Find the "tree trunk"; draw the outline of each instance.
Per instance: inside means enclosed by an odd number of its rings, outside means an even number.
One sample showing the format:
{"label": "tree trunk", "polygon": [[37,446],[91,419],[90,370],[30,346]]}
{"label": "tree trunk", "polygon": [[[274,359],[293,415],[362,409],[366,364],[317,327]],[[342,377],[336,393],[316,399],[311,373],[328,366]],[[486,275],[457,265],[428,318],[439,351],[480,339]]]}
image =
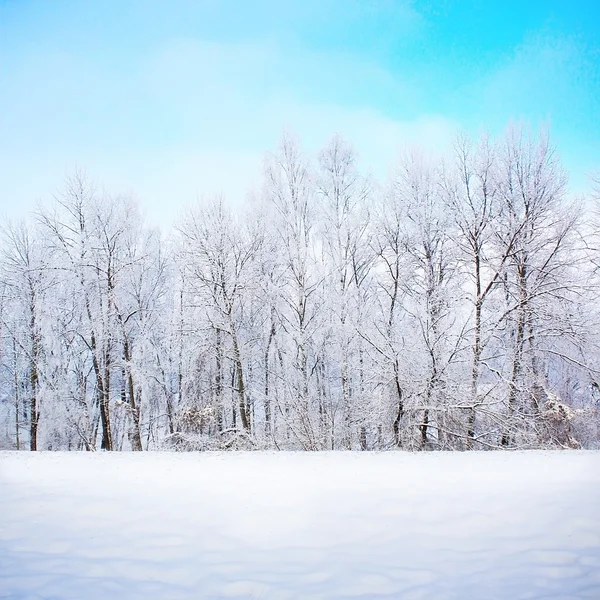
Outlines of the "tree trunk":
{"label": "tree trunk", "polygon": [[475,304],[475,313],[472,366],[471,383],[471,397],[472,407],[468,410],[466,449],[472,450],[475,436],[476,418],[476,409],[478,398],[479,371],[481,358],[481,316],[482,310],[481,285],[480,258],[477,252],[475,258],[476,299]]}
{"label": "tree trunk", "polygon": [[[400,430],[403,416],[404,416],[404,412],[403,393],[400,381],[398,359],[396,358],[394,365],[394,377],[395,389],[397,397],[397,408],[395,417],[393,423],[393,431],[395,444],[398,448],[402,448],[402,442],[400,434]],[[381,439],[380,441],[380,448],[381,446]]]}
{"label": "tree trunk", "polygon": [[350,394],[348,376],[348,364],[346,351],[343,348],[343,354],[341,370],[341,377],[342,397],[345,425],[344,438],[346,449],[351,450],[352,448],[351,420]]}
{"label": "tree trunk", "polygon": [[126,365],[127,377],[127,383],[129,399],[133,424],[130,435],[132,450],[137,451],[143,451],[140,427],[140,405],[136,405],[135,393],[135,389],[131,365],[132,354],[129,341],[126,335],[124,337],[124,357]]}
{"label": "tree trunk", "polygon": [[268,338],[264,356],[264,370],[265,374],[264,391],[265,427],[265,437],[271,437],[271,409],[270,386],[269,358],[271,346],[276,333],[275,324],[275,308],[271,307],[271,325]]}
{"label": "tree trunk", "polygon": [[37,451],[38,422],[39,418],[38,395],[38,365],[37,365],[39,350],[39,343],[37,331],[37,325],[35,315],[35,297],[32,290],[32,298],[30,308],[30,316],[31,339],[32,345],[30,363],[30,390],[31,394],[30,407],[30,451]]}
{"label": "tree trunk", "polygon": [[512,419],[515,412],[518,389],[518,381],[522,368],[523,353],[525,336],[527,292],[526,285],[526,275],[525,264],[520,269],[519,278],[520,298],[517,323],[517,329],[515,343],[515,351],[512,368],[507,405],[507,409],[508,417],[506,426],[501,439],[501,445],[507,447],[513,444]]}
{"label": "tree trunk", "polygon": [[243,369],[237,336],[232,329],[232,338],[236,376],[236,382],[237,386],[239,410],[243,429],[246,433],[250,433],[251,429],[251,422],[249,408],[246,401],[246,394]]}
{"label": "tree trunk", "polygon": [[16,449],[20,451],[20,427],[19,412],[21,408],[19,389],[18,367],[16,341],[13,336],[13,371],[15,394],[15,427],[16,445]]}

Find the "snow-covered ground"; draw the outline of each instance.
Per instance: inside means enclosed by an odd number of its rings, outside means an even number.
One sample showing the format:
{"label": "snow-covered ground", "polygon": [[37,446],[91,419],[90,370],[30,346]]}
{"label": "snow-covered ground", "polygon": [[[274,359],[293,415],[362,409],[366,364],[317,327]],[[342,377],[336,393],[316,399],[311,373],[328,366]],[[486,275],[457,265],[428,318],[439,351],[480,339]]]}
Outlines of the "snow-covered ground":
{"label": "snow-covered ground", "polygon": [[367,598],[459,600],[600,598],[600,452],[517,452],[513,453],[322,453],[132,454],[0,453],[0,598],[93,600],[98,599],[290,599]]}

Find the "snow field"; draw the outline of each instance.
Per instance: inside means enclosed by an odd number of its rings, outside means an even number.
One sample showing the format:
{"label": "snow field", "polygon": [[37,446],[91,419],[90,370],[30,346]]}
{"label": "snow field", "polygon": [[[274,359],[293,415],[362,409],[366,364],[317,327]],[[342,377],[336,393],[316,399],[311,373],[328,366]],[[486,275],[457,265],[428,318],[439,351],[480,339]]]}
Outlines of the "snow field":
{"label": "snow field", "polygon": [[224,453],[188,454],[160,453],[0,453],[0,598],[25,599],[245,599],[262,600],[383,599],[492,599],[600,599],[600,452],[567,451],[563,452],[383,453]]}

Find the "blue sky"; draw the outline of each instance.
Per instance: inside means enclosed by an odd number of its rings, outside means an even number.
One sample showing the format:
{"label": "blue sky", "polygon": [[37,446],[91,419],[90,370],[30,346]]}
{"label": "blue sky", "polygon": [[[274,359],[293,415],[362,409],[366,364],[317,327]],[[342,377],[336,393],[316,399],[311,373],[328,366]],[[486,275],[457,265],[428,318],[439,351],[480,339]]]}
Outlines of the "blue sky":
{"label": "blue sky", "polygon": [[335,131],[344,134],[356,147],[366,168],[382,178],[402,149],[419,144],[430,150],[444,150],[457,130],[500,132],[511,119],[548,124],[577,192],[586,189],[586,173],[600,168],[600,1],[443,1],[434,2],[334,0],[275,1],[271,0],[121,1],[0,0],[0,214],[18,216],[49,198],[75,164],[83,167],[110,191],[134,191],[154,222],[171,223],[179,207],[200,195],[223,192],[235,202],[259,184],[264,151],[274,148],[284,127],[297,132],[308,151],[320,148]]}

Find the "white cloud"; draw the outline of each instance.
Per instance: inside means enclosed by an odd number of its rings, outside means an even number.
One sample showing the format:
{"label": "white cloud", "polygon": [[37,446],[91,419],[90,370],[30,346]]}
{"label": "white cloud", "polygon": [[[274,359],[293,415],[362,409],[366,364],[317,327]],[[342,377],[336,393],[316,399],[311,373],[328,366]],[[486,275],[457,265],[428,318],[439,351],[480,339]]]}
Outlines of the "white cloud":
{"label": "white cloud", "polygon": [[[60,72],[65,83],[62,95],[60,82],[54,82],[52,100],[62,108],[51,128],[54,137],[36,148],[36,105],[33,100],[27,107],[32,116],[27,135],[19,153],[7,146],[0,170],[0,202],[4,196],[17,212],[24,206],[32,206],[37,198],[49,198],[59,185],[66,171],[79,163],[110,190],[134,190],[154,222],[171,223],[180,207],[200,194],[224,193],[237,202],[253,187],[259,186],[264,151],[275,148],[283,128],[294,129],[310,152],[318,150],[335,133],[340,133],[355,145],[365,167],[381,178],[402,149],[415,144],[432,150],[448,142],[456,126],[441,115],[418,114],[405,120],[392,119],[374,105],[374,97],[397,98],[398,105],[417,103],[419,91],[408,82],[400,82],[378,67],[341,54],[309,52],[299,47],[285,49],[271,41],[231,44],[176,40],[147,56],[132,72],[112,73],[78,59],[55,57],[50,69],[47,58],[29,62],[25,77],[44,80]],[[82,71],[90,88],[71,95]],[[22,165],[22,149],[29,148],[27,164]],[[71,114],[79,115],[77,124],[70,119]]]}

